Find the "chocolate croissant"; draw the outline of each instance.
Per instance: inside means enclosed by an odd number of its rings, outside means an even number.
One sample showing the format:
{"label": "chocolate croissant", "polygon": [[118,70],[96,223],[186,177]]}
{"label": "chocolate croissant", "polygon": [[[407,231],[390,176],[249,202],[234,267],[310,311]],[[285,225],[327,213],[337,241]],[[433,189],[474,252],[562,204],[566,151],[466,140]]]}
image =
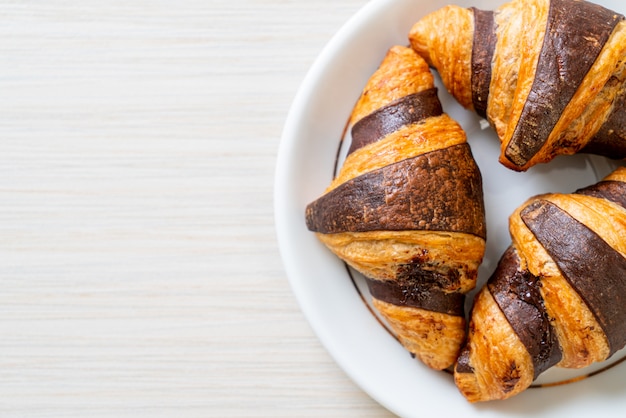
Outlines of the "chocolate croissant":
{"label": "chocolate croissant", "polygon": [[444,84],[460,104],[488,120],[501,141],[500,163],[514,170],[524,171],[536,164],[548,162],[558,155],[582,152],[618,159],[626,159],[626,23],[622,15],[593,3],[577,0],[514,0],[493,11],[447,6],[424,17],[411,28],[409,38],[412,47],[438,70]]}
{"label": "chocolate croissant", "polygon": [[354,108],[349,122],[352,140],[343,166],[324,194],[306,207],[306,224],[330,250],[366,277],[374,305],[405,347],[431,368],[442,369],[452,366],[465,338],[464,294],[475,287],[478,267],[483,258],[486,232],[481,176],[461,126],[442,111],[432,75],[426,62],[409,47],[394,46],[387,53],[376,72],[370,78]]}
{"label": "chocolate croissant", "polygon": [[547,194],[531,198],[515,211],[510,218],[511,245],[503,255],[494,273],[475,298],[471,313],[467,343],[460,354],[454,374],[456,384],[464,396],[471,402],[510,398],[528,388],[538,375],[553,366],[579,368],[607,359],[626,344],[626,167],[621,167],[598,183],[570,194]]}

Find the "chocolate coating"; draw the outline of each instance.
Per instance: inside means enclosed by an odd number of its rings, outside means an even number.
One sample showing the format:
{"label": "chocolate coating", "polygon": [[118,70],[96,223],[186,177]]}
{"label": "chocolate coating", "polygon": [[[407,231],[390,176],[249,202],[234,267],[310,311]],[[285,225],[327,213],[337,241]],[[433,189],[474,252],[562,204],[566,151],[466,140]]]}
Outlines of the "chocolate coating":
{"label": "chocolate coating", "polygon": [[540,290],[540,279],[526,270],[521,270],[519,257],[517,252],[513,247],[509,247],[500,260],[498,266],[488,282],[488,289],[510,324],[532,358],[535,378],[541,373],[559,362],[562,356],[557,337],[546,312]]}
{"label": "chocolate coating", "polygon": [[469,233],[485,238],[486,232],[481,176],[467,143],[463,143],[410,158],[361,175],[340,185],[308,205],[306,209],[306,224],[310,230],[322,233],[359,232],[382,230],[430,230]]}
{"label": "chocolate coating", "polygon": [[522,111],[520,118],[505,152],[505,157],[518,166],[523,166],[542,148],[565,108],[571,100],[582,81],[594,63],[618,22],[625,17],[610,10],[595,4],[583,1],[559,0],[551,0],[549,11],[545,37],[539,57],[535,76],[532,87]]}
{"label": "chocolate coating", "polygon": [[619,205],[626,209],[626,183],[618,181],[605,180],[585,188],[576,191],[576,193],[586,195],[603,198]]}
{"label": "chocolate coating", "polygon": [[470,351],[468,347],[466,345],[462,348],[454,368],[455,373],[473,373],[474,371],[473,367],[470,365],[469,360]]}
{"label": "chocolate coating", "polygon": [[[606,120],[599,130],[581,150],[580,152],[600,155],[614,159],[622,159],[626,158],[626,91],[622,91],[616,98],[611,112]],[[608,82],[619,82],[616,80],[611,80]]]}
{"label": "chocolate coating", "polygon": [[397,279],[403,281],[418,281],[421,286],[432,287],[438,287],[442,289],[446,289],[457,288],[460,284],[460,273],[457,268],[453,268],[440,262],[439,260],[430,260],[427,249],[422,249],[422,255],[414,257],[409,263],[399,265],[396,274]]}
{"label": "chocolate coating", "polygon": [[364,146],[373,143],[398,130],[402,127],[419,122],[429,117],[438,116],[443,113],[442,107],[437,95],[437,88],[432,88],[417,93],[406,96],[394,102],[371,113],[360,120],[354,125],[351,131],[352,141],[348,153],[349,154]]}
{"label": "chocolate coating", "polygon": [[521,218],[555,262],[562,274],[584,301],[600,325],[608,340],[611,354],[622,348],[626,343],[626,273],[626,258],[614,249],[599,236],[553,203],[543,200],[539,200],[530,204],[521,211]]}
{"label": "chocolate coating", "polygon": [[414,307],[436,312],[444,313],[456,316],[464,316],[464,295],[457,292],[447,293],[427,283],[423,283],[419,275],[419,273],[409,279],[404,279],[383,281],[366,278],[366,282],[372,296],[377,299],[399,306],[403,306]]}
{"label": "chocolate coating", "polygon": [[492,74],[492,61],[497,39],[495,28],[494,15],[493,11],[484,11],[472,7],[474,18],[474,29],[471,64],[472,68],[471,79],[472,98],[474,109],[479,116],[486,118],[489,90]]}

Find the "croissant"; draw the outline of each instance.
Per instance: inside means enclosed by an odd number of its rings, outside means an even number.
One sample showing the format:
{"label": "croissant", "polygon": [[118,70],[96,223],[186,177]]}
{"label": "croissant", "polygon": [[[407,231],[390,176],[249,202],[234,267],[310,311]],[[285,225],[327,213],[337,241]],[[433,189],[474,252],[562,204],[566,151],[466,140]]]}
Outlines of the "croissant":
{"label": "croissant", "polygon": [[390,49],[362,91],[349,120],[352,140],[342,168],[322,196],[306,207],[306,225],[332,252],[365,276],[375,307],[388,324],[404,347],[431,368],[444,369],[453,365],[465,338],[464,294],[475,287],[478,267],[483,258],[486,232],[481,174],[474,160],[464,132],[458,123],[443,112],[428,64],[409,47],[395,46]]}
{"label": "croissant", "polygon": [[545,194],[529,199],[510,216],[511,246],[506,250],[493,274],[476,295],[471,313],[467,343],[462,350],[454,371],[455,383],[463,395],[471,402],[510,398],[528,388],[538,375],[553,366],[579,368],[607,359],[626,344],[626,167],[621,167],[596,184],[579,190],[572,194]]}
{"label": "croissant", "polygon": [[443,83],[460,104],[487,119],[501,141],[500,163],[511,169],[523,172],[536,164],[550,162],[555,156],[582,152],[600,155],[614,159],[626,159],[626,22],[622,15],[590,2],[575,0],[514,0],[491,11],[449,5],[431,13],[414,24],[409,33],[410,44],[440,75]]}

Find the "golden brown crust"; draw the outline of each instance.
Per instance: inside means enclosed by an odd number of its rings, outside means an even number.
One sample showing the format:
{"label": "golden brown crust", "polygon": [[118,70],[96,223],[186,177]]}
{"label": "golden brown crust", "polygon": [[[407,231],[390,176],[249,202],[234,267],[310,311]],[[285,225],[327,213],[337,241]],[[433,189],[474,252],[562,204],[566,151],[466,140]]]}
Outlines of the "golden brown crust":
{"label": "golden brown crust", "polygon": [[[517,71],[516,84],[512,85],[492,84],[492,91],[495,96],[502,95],[510,95],[510,89],[515,86],[509,109],[504,109],[507,114],[506,129],[501,137],[502,149],[506,149],[517,126],[522,112],[533,85],[537,68],[537,63],[543,44],[550,0],[535,0],[533,1],[516,1],[512,3],[520,17],[520,26],[509,24],[504,27],[508,30],[498,37],[498,42],[494,56],[499,57],[497,46],[502,47],[503,43],[517,45]],[[517,168],[501,153],[500,162],[510,168]],[[488,103],[487,115],[490,120],[495,120],[495,116],[491,112]]]}
{"label": "golden brown crust", "polygon": [[468,234],[448,232],[444,233],[429,231],[375,231],[371,232],[326,234],[317,234],[318,238],[339,257],[366,276],[383,280],[393,280],[398,274],[398,270],[403,266],[411,263],[418,259],[424,266],[433,265],[432,269],[445,271],[450,269],[458,272],[458,281],[450,282],[441,288],[447,291],[457,291],[465,293],[474,288],[478,269],[484,250],[485,241],[481,238]]}
{"label": "golden brown crust", "polygon": [[500,309],[487,289],[483,288],[477,295],[473,306],[467,345],[469,364],[472,372],[455,371],[455,382],[458,388],[468,401],[473,402],[490,400],[505,399],[515,395],[526,389],[532,383],[534,372],[531,358],[526,349],[513,330]]}
{"label": "golden brown crust", "polygon": [[409,95],[432,88],[434,84],[434,79],[427,63],[416,57],[416,53],[409,48],[395,46],[390,48],[377,70],[368,81],[353,110],[350,120],[350,124],[354,124],[365,116],[382,107],[394,101]]}
{"label": "golden brown crust", "polygon": [[465,338],[465,321],[464,317],[435,312],[413,307],[400,306],[373,299],[373,304],[396,334],[403,346],[428,366],[436,370],[443,370],[455,362],[461,345]]}
{"label": "golden brown crust", "polygon": [[593,363],[605,360],[609,354],[609,346],[605,335],[595,319],[580,297],[561,275],[542,278],[542,293],[548,314],[555,319],[553,325],[557,333],[560,342],[563,358],[557,366],[567,368],[578,368],[585,367]]}
{"label": "golden brown crust", "polygon": [[510,121],[511,114],[510,110],[513,106],[521,58],[520,53],[520,43],[523,27],[523,4],[515,1],[503,5],[495,11],[496,36],[497,40],[495,50],[493,55],[492,74],[487,110],[487,118],[494,128],[499,138],[503,138]]}
{"label": "golden brown crust", "polygon": [[[326,193],[339,185],[363,173],[387,166],[394,163],[439,149],[461,144],[466,142],[466,136],[460,125],[444,113],[440,116],[429,118],[421,123],[409,125],[387,136],[383,139],[356,150],[347,157],[340,172],[327,188]],[[431,139],[437,138],[436,142]]]}
{"label": "golden brown crust", "polygon": [[626,182],[626,167],[620,167],[605,177],[603,180],[614,181]]}
{"label": "golden brown crust", "polygon": [[[449,4],[442,9],[433,13],[413,26],[409,34],[409,38],[412,48],[425,58],[428,63],[438,69],[445,85],[454,97],[465,107],[472,108],[472,92],[467,86],[471,86],[471,56],[473,37],[473,15],[470,10]],[[431,54],[430,51],[447,51],[447,54]],[[446,32],[449,36],[442,37],[437,34]]]}

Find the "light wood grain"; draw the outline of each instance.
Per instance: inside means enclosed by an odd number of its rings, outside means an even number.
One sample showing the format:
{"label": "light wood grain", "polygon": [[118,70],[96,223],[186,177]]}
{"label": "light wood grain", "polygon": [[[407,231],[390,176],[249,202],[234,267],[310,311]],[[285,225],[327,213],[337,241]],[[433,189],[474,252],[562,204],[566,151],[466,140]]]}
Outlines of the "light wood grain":
{"label": "light wood grain", "polygon": [[381,417],[390,415],[351,382],[320,345],[293,299],[276,247],[272,204],[274,164],[281,131],[291,101],[310,64],[339,27],[367,1],[363,0],[259,1],[231,0],[129,1],[0,1],[0,292],[0,417],[281,416]]}

